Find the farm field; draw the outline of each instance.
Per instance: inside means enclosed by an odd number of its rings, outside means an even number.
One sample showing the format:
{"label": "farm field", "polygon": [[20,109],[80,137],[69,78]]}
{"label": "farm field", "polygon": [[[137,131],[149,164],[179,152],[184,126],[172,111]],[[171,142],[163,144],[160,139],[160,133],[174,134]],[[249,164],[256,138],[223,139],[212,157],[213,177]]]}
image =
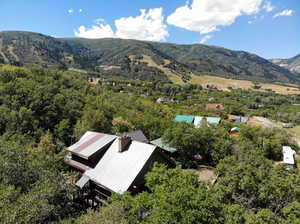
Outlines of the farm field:
{"label": "farm field", "polygon": [[[233,89],[241,88],[244,89],[253,89],[253,82],[245,80],[237,80],[224,78],[213,76],[206,75],[200,76],[192,75],[192,79],[191,79],[190,83],[195,84],[204,85],[202,86],[211,85],[215,86],[219,89],[226,91],[230,91],[231,87]],[[259,83],[260,86],[261,84],[261,90],[264,91],[263,89],[271,89],[277,93],[287,95],[296,94],[300,94],[300,92],[298,88],[285,86],[276,84],[264,83]]]}

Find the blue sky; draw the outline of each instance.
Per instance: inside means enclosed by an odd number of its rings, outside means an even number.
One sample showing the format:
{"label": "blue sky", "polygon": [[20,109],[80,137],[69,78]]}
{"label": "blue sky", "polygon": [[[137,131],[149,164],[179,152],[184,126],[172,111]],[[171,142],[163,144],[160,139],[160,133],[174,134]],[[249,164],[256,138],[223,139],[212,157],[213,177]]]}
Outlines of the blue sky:
{"label": "blue sky", "polygon": [[115,37],[178,43],[183,44],[201,43],[220,46],[235,50],[243,50],[257,54],[266,58],[287,58],[300,54],[300,0],[294,0],[172,0],[127,0],[112,0],[108,1],[100,0],[59,0],[0,0],[0,31],[9,30],[21,30],[37,32],[57,37],[73,37],[77,36],[88,38]]}

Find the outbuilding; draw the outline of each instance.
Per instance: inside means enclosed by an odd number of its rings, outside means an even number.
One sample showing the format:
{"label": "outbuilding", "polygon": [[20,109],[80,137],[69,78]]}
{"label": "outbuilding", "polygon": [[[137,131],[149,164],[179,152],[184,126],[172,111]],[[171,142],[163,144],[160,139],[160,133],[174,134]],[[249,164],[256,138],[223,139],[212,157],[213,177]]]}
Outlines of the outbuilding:
{"label": "outbuilding", "polygon": [[168,154],[172,154],[176,152],[177,150],[177,149],[173,147],[168,144],[163,142],[162,138],[157,138],[159,139],[156,139],[150,142],[151,144],[155,145],[168,153]]}
{"label": "outbuilding", "polygon": [[232,136],[238,136],[240,133],[241,129],[238,127],[233,127],[232,129],[231,127],[230,134]]}
{"label": "outbuilding", "polygon": [[283,146],[282,150],[283,156],[283,163],[287,165],[289,169],[290,168],[296,168],[296,154],[295,150],[294,150],[289,146]]}

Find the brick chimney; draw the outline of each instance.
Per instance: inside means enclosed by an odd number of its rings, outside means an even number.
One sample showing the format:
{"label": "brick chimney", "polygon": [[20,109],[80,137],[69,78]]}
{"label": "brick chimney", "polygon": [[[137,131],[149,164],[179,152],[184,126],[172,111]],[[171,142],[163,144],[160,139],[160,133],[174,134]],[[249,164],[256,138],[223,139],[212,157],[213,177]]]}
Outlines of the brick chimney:
{"label": "brick chimney", "polygon": [[120,136],[122,137],[118,137],[118,152],[120,152],[120,153],[126,150],[128,145],[131,143],[132,139],[130,137],[126,136]]}

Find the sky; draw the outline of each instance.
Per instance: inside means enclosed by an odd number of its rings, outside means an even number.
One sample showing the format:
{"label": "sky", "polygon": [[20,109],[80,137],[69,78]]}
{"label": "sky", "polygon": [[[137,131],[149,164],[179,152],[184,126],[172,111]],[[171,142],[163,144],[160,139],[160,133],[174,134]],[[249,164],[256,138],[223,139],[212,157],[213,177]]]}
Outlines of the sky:
{"label": "sky", "polygon": [[300,0],[126,0],[85,0],[0,0],[0,31],[15,30],[29,31],[41,33],[55,37],[103,38],[107,37],[166,42],[181,44],[193,44],[198,43],[223,47],[235,50],[241,50],[250,52],[266,58],[288,58],[300,54]]}

